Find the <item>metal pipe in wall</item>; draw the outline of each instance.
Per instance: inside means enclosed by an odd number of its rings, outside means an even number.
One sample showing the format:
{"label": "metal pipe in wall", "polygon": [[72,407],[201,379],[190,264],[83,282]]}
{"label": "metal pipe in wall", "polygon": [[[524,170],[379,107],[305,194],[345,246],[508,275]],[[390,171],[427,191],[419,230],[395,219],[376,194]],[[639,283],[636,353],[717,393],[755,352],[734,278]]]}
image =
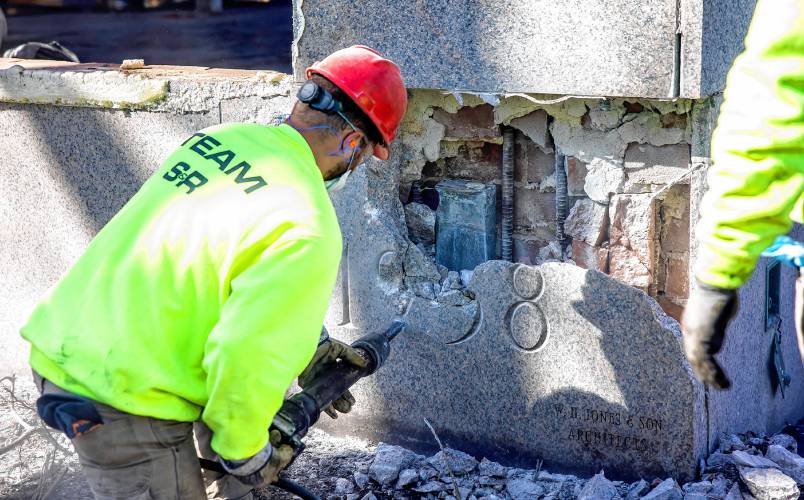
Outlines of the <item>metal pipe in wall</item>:
{"label": "metal pipe in wall", "polygon": [[564,232],[564,224],[568,214],[568,185],[567,187],[566,156],[556,151],[555,165],[556,199],[555,197],[556,208],[555,212],[556,216],[556,237],[560,245],[563,252],[565,246],[566,236]]}
{"label": "metal pipe in wall", "polygon": [[502,211],[501,218],[502,223],[501,232],[501,259],[507,261],[513,261],[513,221],[514,199],[514,147],[515,140],[514,129],[510,127],[502,127],[503,140],[502,155],[502,164],[501,207]]}

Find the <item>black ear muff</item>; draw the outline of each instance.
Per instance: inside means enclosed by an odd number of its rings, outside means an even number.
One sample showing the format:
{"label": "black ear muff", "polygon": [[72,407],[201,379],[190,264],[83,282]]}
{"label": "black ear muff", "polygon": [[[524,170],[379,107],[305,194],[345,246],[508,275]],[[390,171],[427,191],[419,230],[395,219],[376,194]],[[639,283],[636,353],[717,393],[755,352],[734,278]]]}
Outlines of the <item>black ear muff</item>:
{"label": "black ear muff", "polygon": [[329,114],[334,114],[339,112],[343,109],[341,103],[336,99],[327,91],[314,82],[308,81],[300,88],[297,94],[297,98],[302,102],[319,111]]}

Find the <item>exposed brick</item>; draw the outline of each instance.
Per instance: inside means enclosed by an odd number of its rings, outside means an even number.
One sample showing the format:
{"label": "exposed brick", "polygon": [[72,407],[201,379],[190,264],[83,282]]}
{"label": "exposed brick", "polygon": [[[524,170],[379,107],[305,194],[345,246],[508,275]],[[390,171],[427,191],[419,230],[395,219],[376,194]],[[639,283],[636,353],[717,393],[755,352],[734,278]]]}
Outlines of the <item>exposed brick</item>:
{"label": "exposed brick", "polygon": [[485,142],[470,142],[458,146],[458,156],[444,159],[446,177],[476,180],[482,182],[490,182],[501,177],[501,165],[502,149],[501,145]]}
{"label": "exposed brick", "polygon": [[594,247],[580,240],[572,240],[572,253],[573,259],[578,266],[586,269],[595,270],[606,273],[608,272],[608,249],[601,247]]}
{"label": "exposed brick", "polygon": [[515,262],[533,265],[538,263],[539,250],[547,245],[550,242],[543,239],[520,233],[514,233],[513,238],[513,256]]}
{"label": "exposed brick", "polygon": [[650,199],[650,195],[617,195],[612,197],[609,213],[611,222],[609,233],[609,274],[624,282],[647,291],[653,283],[654,275],[657,265],[654,248],[656,243],[655,212],[656,205]]}
{"label": "exposed brick", "polygon": [[588,169],[587,164],[579,159],[572,157],[568,157],[566,170],[567,176],[568,193],[572,196],[585,196],[584,186]]}
{"label": "exposed brick", "polygon": [[547,192],[543,192],[533,189],[515,188],[514,199],[514,225],[518,228],[527,228],[534,227],[550,223],[555,221],[555,193]]}
{"label": "exposed brick", "polygon": [[548,129],[549,115],[543,110],[537,110],[527,115],[513,119],[510,123],[511,126],[518,129],[533,142],[546,150],[552,150]]}
{"label": "exposed brick", "polygon": [[501,136],[499,128],[494,122],[493,106],[486,104],[473,107],[462,107],[455,113],[450,113],[440,108],[436,108],[433,112],[434,119],[445,126],[445,139],[468,140],[476,141],[481,140],[500,140]]}
{"label": "exposed brick", "polygon": [[574,239],[583,241],[592,246],[599,246],[605,238],[608,230],[609,217],[608,212],[608,208],[587,198],[579,201],[573,205],[565,222],[564,229],[565,233]]}
{"label": "exposed brick", "polygon": [[676,178],[688,168],[690,161],[690,148],[688,144],[684,143],[661,146],[654,146],[649,144],[629,143],[625,153],[625,169],[626,175],[625,192],[630,193],[651,192],[651,185],[661,185],[669,183]]}
{"label": "exposed brick", "polygon": [[515,164],[515,180],[522,182],[534,183],[538,184],[545,178],[553,174],[555,167],[555,156],[551,153],[546,153],[524,135],[517,132],[516,137]]}
{"label": "exposed brick", "polygon": [[687,122],[687,114],[669,113],[661,116],[660,121],[663,128],[678,128],[682,129],[686,128]]}
{"label": "exposed brick", "polygon": [[676,320],[680,322],[683,313],[684,307],[676,302],[672,299],[664,295],[660,295],[655,298],[666,314],[667,314]]}
{"label": "exposed brick", "polygon": [[619,245],[615,245],[609,247],[609,256],[608,271],[610,276],[632,286],[647,292],[652,282],[652,274],[650,269],[641,261],[636,253],[630,249]]}
{"label": "exposed brick", "polygon": [[687,298],[689,293],[689,278],[688,274],[689,266],[687,258],[669,258],[666,262],[666,281],[664,284],[664,290],[667,295],[676,298]]}
{"label": "exposed brick", "polygon": [[690,218],[689,187],[679,185],[670,189],[664,199],[659,202],[661,226],[660,233],[660,245],[662,253],[673,252],[688,252],[690,247]]}

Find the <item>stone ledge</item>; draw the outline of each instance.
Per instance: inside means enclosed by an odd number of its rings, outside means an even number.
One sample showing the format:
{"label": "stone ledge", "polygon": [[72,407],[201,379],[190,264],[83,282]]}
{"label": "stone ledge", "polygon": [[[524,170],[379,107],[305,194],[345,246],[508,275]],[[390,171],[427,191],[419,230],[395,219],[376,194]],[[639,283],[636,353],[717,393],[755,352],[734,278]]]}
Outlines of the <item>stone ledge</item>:
{"label": "stone ledge", "polygon": [[119,64],[81,64],[57,61],[10,59],[0,58],[0,102],[20,104],[39,104],[114,109],[147,109],[152,111],[184,113],[217,111],[220,101],[244,97],[272,98],[289,96],[291,81],[289,76],[279,72],[155,65],[131,70],[121,70]]}

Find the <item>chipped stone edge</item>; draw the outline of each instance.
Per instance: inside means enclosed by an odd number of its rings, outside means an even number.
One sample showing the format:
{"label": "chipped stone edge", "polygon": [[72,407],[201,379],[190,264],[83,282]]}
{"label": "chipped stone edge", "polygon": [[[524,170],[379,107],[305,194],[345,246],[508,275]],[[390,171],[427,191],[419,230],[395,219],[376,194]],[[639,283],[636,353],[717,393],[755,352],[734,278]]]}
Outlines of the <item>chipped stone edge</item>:
{"label": "chipped stone edge", "polygon": [[146,110],[154,112],[191,113],[219,112],[220,101],[246,97],[258,97],[267,99],[290,96],[292,76],[281,73],[260,71],[245,71],[237,75],[227,74],[219,70],[209,70],[193,68],[176,68],[168,70],[157,68],[134,72],[105,67],[97,68],[82,66],[71,67],[67,65],[45,68],[37,67],[25,68],[34,61],[17,60],[11,65],[0,69],[0,102],[15,104],[31,104],[125,110]]}

